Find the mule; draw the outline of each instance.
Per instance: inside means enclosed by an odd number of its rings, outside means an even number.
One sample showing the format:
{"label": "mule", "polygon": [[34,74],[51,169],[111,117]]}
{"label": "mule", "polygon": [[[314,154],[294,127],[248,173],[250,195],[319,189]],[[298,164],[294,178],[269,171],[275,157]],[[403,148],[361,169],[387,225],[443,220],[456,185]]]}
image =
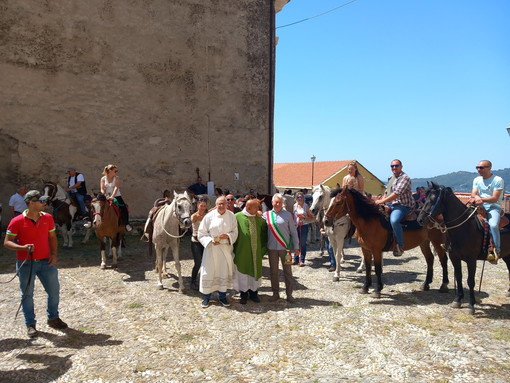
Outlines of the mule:
{"label": "mule", "polygon": [[[325,222],[330,224],[335,220],[349,213],[351,220],[356,227],[356,233],[358,241],[361,246],[366,265],[365,281],[361,290],[362,293],[367,293],[372,284],[371,270],[372,266],[372,258],[374,263],[377,282],[372,296],[379,298],[383,289],[382,272],[382,253],[391,249],[388,243],[394,242],[389,222],[385,225],[386,219],[378,205],[354,189],[344,188],[332,193],[333,200],[325,216]],[[426,278],[421,287],[422,290],[428,290],[432,281],[434,256],[430,250],[429,243],[432,243],[441,263],[443,272],[443,280],[439,291],[447,291],[448,287],[447,264],[447,255],[441,244],[445,242],[440,230],[423,227],[415,230],[404,230],[404,251],[419,246],[427,262],[427,271]]]}
{"label": "mule", "polygon": [[153,233],[149,247],[153,242],[156,253],[156,271],[158,275],[158,289],[163,290],[163,275],[168,275],[166,267],[166,259],[169,248],[171,248],[178,276],[179,292],[183,293],[185,291],[181,271],[181,266],[179,256],[179,250],[180,238],[186,233],[179,235],[180,228],[187,229],[191,227],[191,212],[193,201],[193,197],[186,191],[178,195],[174,190],[174,198],[172,202],[161,207],[161,208],[153,220]]}
{"label": "mule", "polygon": [[98,194],[96,198],[93,199],[91,204],[93,215],[92,227],[94,228],[96,235],[100,244],[101,260],[101,269],[106,269],[106,250],[105,239],[110,238],[110,246],[112,257],[112,268],[117,268],[118,264],[118,259],[121,258],[121,247],[123,240],[123,236],[125,231],[125,227],[122,223],[119,210],[115,207],[112,201],[108,200],[104,194]]}
{"label": "mule", "polygon": [[[43,194],[40,199],[47,199],[47,204],[51,206],[53,210],[52,214],[55,222],[59,227],[63,238],[63,248],[73,248],[73,239],[72,237],[74,232],[73,221],[78,209],[77,206],[73,205],[70,198],[61,186],[53,182],[49,181],[43,185]],[[90,229],[86,229],[85,235],[81,244],[85,244],[88,240],[90,236]]]}
{"label": "mule", "polygon": [[[351,223],[348,216],[344,216],[337,220],[330,226],[324,225],[325,233],[328,237],[334,252],[336,263],[336,269],[333,276],[333,281],[339,281],[340,273],[342,266],[345,262],[344,241],[350,229]],[[332,190],[327,186],[321,184],[314,187],[312,191],[312,203],[310,209],[311,213],[317,218],[318,222],[323,220],[325,211],[327,211],[332,200],[330,195]],[[364,257],[361,257],[361,262],[356,271],[357,273],[361,273],[366,269]]]}
{"label": "mule", "polygon": [[[475,284],[476,260],[486,260],[487,250],[484,244],[484,231],[477,221],[476,208],[467,206],[454,194],[451,188],[432,183],[427,190],[424,204],[418,218],[418,222],[423,225],[433,224],[440,228],[446,235],[449,254],[454,270],[457,289],[456,296],[451,306],[455,308],[460,308],[464,297],[464,291],[462,283],[462,272],[461,261],[466,262],[468,274],[467,281],[469,289],[469,302],[467,307],[468,313],[475,314],[475,294],[474,290]],[[505,262],[510,273],[510,231],[508,225],[501,233],[501,249],[500,256]],[[442,223],[438,223],[438,217],[441,213],[443,217]],[[506,296],[510,296],[510,287]]]}

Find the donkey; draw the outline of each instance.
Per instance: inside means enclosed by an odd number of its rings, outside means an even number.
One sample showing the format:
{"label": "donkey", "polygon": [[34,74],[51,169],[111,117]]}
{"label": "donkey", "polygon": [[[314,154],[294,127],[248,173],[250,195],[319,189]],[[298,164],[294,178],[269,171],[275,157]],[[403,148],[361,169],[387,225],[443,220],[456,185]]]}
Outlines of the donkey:
{"label": "donkey", "polygon": [[163,290],[163,285],[162,280],[164,275],[168,275],[166,268],[166,259],[169,247],[171,248],[178,276],[179,288],[179,292],[184,293],[184,285],[181,273],[181,266],[179,256],[179,250],[180,238],[183,237],[186,231],[181,235],[179,234],[180,228],[188,229],[191,225],[191,211],[193,203],[193,197],[186,191],[183,193],[177,194],[174,190],[174,200],[169,204],[163,205],[156,215],[153,219],[153,231],[152,240],[156,253],[156,271],[158,275],[158,289]]}

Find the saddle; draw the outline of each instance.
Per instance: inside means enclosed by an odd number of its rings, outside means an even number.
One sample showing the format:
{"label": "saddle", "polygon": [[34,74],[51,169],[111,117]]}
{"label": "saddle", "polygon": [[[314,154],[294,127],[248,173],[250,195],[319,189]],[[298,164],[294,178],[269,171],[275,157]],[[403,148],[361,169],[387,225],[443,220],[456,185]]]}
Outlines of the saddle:
{"label": "saddle", "polygon": [[[391,251],[395,248],[396,240],[394,236],[392,227],[390,222],[389,217],[391,210],[389,206],[383,206],[382,209],[384,214],[380,217],[380,222],[383,227],[388,230],[388,237],[386,241],[385,245],[382,251]],[[401,222],[402,227],[404,232],[407,231],[413,231],[422,229],[422,226],[417,222],[417,218],[416,209],[411,209]]]}

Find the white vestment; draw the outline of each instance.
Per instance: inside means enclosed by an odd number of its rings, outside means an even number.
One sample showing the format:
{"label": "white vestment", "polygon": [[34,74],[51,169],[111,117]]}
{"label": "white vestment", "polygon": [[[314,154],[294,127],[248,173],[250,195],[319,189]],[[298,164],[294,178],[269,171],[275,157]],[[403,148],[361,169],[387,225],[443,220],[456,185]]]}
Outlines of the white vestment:
{"label": "white vestment", "polygon": [[[215,209],[207,214],[202,221],[198,230],[198,239],[204,247],[202,262],[200,270],[200,286],[199,291],[204,294],[209,294],[216,291],[225,292],[233,287],[233,282],[232,282],[234,270],[233,257],[233,244],[236,240],[238,235],[237,221],[233,213],[227,209],[223,215]],[[226,233],[229,239],[221,239],[218,245],[213,244],[214,238]]]}

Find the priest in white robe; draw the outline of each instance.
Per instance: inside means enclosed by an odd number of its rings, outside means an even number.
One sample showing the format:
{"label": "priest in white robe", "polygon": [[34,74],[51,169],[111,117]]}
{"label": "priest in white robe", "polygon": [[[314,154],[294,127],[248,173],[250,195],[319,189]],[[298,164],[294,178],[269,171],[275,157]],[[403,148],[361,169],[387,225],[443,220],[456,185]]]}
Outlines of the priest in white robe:
{"label": "priest in white robe", "polygon": [[198,231],[198,239],[204,247],[204,251],[200,271],[200,285],[199,290],[203,295],[202,307],[208,307],[212,292],[218,291],[220,303],[227,308],[230,305],[226,296],[227,289],[233,288],[233,275],[234,271],[233,258],[233,245],[237,239],[238,233],[237,221],[233,213],[227,209],[226,198],[222,196],[216,200],[216,209],[211,211],[205,216],[200,225]]}

